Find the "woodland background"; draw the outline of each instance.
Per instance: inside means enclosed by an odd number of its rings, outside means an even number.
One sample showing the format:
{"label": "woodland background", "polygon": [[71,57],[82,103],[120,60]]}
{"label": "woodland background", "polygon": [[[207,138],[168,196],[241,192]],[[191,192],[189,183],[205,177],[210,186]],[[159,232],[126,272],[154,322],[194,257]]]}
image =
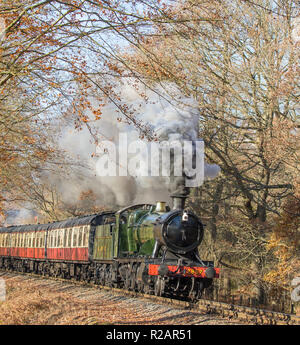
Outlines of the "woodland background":
{"label": "woodland background", "polygon": [[[221,171],[215,179],[207,179],[202,186],[191,191],[188,204],[206,223],[206,235],[200,249],[201,256],[212,260],[226,272],[222,284],[236,294],[255,296],[259,304],[267,298],[277,305],[285,293],[290,294],[292,279],[299,276],[300,177],[299,66],[300,22],[298,1],[288,0],[209,0],[160,0],[60,0],[0,0],[0,207],[2,224],[18,216],[23,223],[35,221],[44,222],[98,211],[107,207],[96,191],[86,183],[85,162],[70,154],[58,143],[68,132],[75,136],[85,130],[92,140],[88,145],[96,145],[99,139],[102,115],[108,104],[118,116],[116,120],[136,129],[144,140],[158,140],[150,121],[144,121],[138,106],[129,105],[122,97],[120,90],[129,83],[138,93],[142,102],[150,102],[146,90],[153,90],[163,99],[179,107],[182,100],[177,93],[194,100],[199,113],[199,137],[204,139],[206,162],[220,166]],[[76,184],[83,183],[84,188],[72,202],[65,198],[61,181],[67,181],[76,170]]]}

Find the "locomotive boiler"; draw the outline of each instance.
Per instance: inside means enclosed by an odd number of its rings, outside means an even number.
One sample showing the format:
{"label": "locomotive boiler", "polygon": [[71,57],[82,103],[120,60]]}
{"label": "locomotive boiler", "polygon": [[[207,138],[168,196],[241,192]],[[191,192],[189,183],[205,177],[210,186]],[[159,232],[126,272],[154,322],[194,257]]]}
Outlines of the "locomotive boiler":
{"label": "locomotive boiler", "polygon": [[192,212],[184,208],[185,197],[178,195],[173,195],[173,206],[172,210],[163,202],[159,202],[155,205],[149,204],[140,204],[127,207],[117,211],[104,212],[99,214],[75,218],[53,223],[4,227],[0,229],[0,267],[20,271],[52,276],[60,276],[64,278],[91,281],[97,284],[154,294],[158,296],[167,295],[173,297],[184,297],[194,300],[200,298],[203,291],[211,285],[214,278],[218,278],[219,270],[212,261],[204,261],[200,258],[198,249],[203,237],[204,229],[201,220]]}

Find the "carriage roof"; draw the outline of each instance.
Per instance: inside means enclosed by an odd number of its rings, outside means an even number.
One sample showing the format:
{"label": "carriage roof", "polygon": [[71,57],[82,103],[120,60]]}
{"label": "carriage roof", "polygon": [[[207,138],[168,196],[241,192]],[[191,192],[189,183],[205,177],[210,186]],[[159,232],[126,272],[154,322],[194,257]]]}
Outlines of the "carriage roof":
{"label": "carriage roof", "polygon": [[112,215],[114,212],[103,212],[97,214],[82,216],[61,221],[43,224],[16,225],[5,227],[0,227],[0,233],[22,232],[33,231],[39,231],[48,230],[61,229],[71,227],[86,225],[93,225],[95,226],[101,224],[102,218],[105,215]]}

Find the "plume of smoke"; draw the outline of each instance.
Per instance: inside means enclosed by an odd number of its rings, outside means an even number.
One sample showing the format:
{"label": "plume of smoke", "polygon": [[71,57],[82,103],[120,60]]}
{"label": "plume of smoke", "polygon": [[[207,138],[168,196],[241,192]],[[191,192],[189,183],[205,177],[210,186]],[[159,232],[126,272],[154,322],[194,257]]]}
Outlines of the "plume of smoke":
{"label": "plume of smoke", "polygon": [[25,208],[20,208],[22,209],[11,210],[7,212],[4,224],[6,226],[15,225],[30,224],[34,223],[36,214],[33,210]]}
{"label": "plume of smoke", "polygon": [[[62,131],[62,135],[58,145],[70,155],[80,162],[80,166],[70,172],[67,179],[62,179],[57,175],[47,175],[48,182],[54,185],[61,194],[64,202],[70,204],[78,202],[81,192],[91,189],[97,198],[96,202],[101,205],[118,206],[127,205],[133,203],[153,203],[159,200],[170,202],[170,192],[188,195],[188,189],[184,187],[185,174],[175,178],[164,176],[154,177],[150,176],[150,164],[140,164],[136,176],[97,176],[96,167],[99,157],[94,155],[96,148],[94,139],[89,128],[85,127],[80,131],[75,130],[72,126],[65,126]],[[120,99],[138,112],[137,116],[145,123],[150,124],[159,141],[172,141],[176,140],[181,142],[184,140],[195,141],[199,140],[198,135],[198,115],[197,106],[193,100],[184,98],[179,94],[181,107],[178,101],[175,107],[168,100],[159,96],[160,92],[144,90],[146,97],[142,98],[136,88],[127,84],[119,89]],[[139,139],[140,133],[131,125],[123,121],[118,121],[119,115],[116,111],[114,104],[108,103],[102,110],[101,119],[93,123],[93,129],[101,148],[101,141],[108,140],[114,143],[117,149],[116,156],[118,161],[119,153],[119,133],[127,133],[128,145]],[[219,172],[219,166],[205,164],[205,177],[214,178]],[[161,154],[156,157],[150,157],[155,164],[161,164]],[[141,150],[139,157],[146,162],[150,158]],[[148,153],[150,143],[145,142]],[[174,164],[174,154],[171,158],[171,165]],[[149,171],[144,171],[143,176],[139,175],[145,168]],[[94,107],[99,106],[94,99]],[[87,114],[91,119],[93,114]]]}

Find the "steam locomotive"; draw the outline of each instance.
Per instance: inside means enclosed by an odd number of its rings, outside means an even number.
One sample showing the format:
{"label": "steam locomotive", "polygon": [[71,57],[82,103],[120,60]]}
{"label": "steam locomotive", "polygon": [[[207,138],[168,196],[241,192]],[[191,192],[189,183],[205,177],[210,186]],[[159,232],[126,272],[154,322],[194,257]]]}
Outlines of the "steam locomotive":
{"label": "steam locomotive", "polygon": [[120,288],[162,296],[180,297],[195,300],[200,298],[205,288],[211,286],[214,278],[219,278],[220,268],[215,268],[213,261],[202,261],[199,256],[198,247],[202,241],[204,229],[200,219],[194,214],[188,210],[184,209],[185,198],[181,196],[173,196],[173,207],[172,211],[164,202],[159,202],[155,205],[149,204],[139,204],[130,206],[115,212],[107,212],[45,224],[25,225],[4,227],[0,228],[0,268],[78,280],[93,281],[97,284]]}

